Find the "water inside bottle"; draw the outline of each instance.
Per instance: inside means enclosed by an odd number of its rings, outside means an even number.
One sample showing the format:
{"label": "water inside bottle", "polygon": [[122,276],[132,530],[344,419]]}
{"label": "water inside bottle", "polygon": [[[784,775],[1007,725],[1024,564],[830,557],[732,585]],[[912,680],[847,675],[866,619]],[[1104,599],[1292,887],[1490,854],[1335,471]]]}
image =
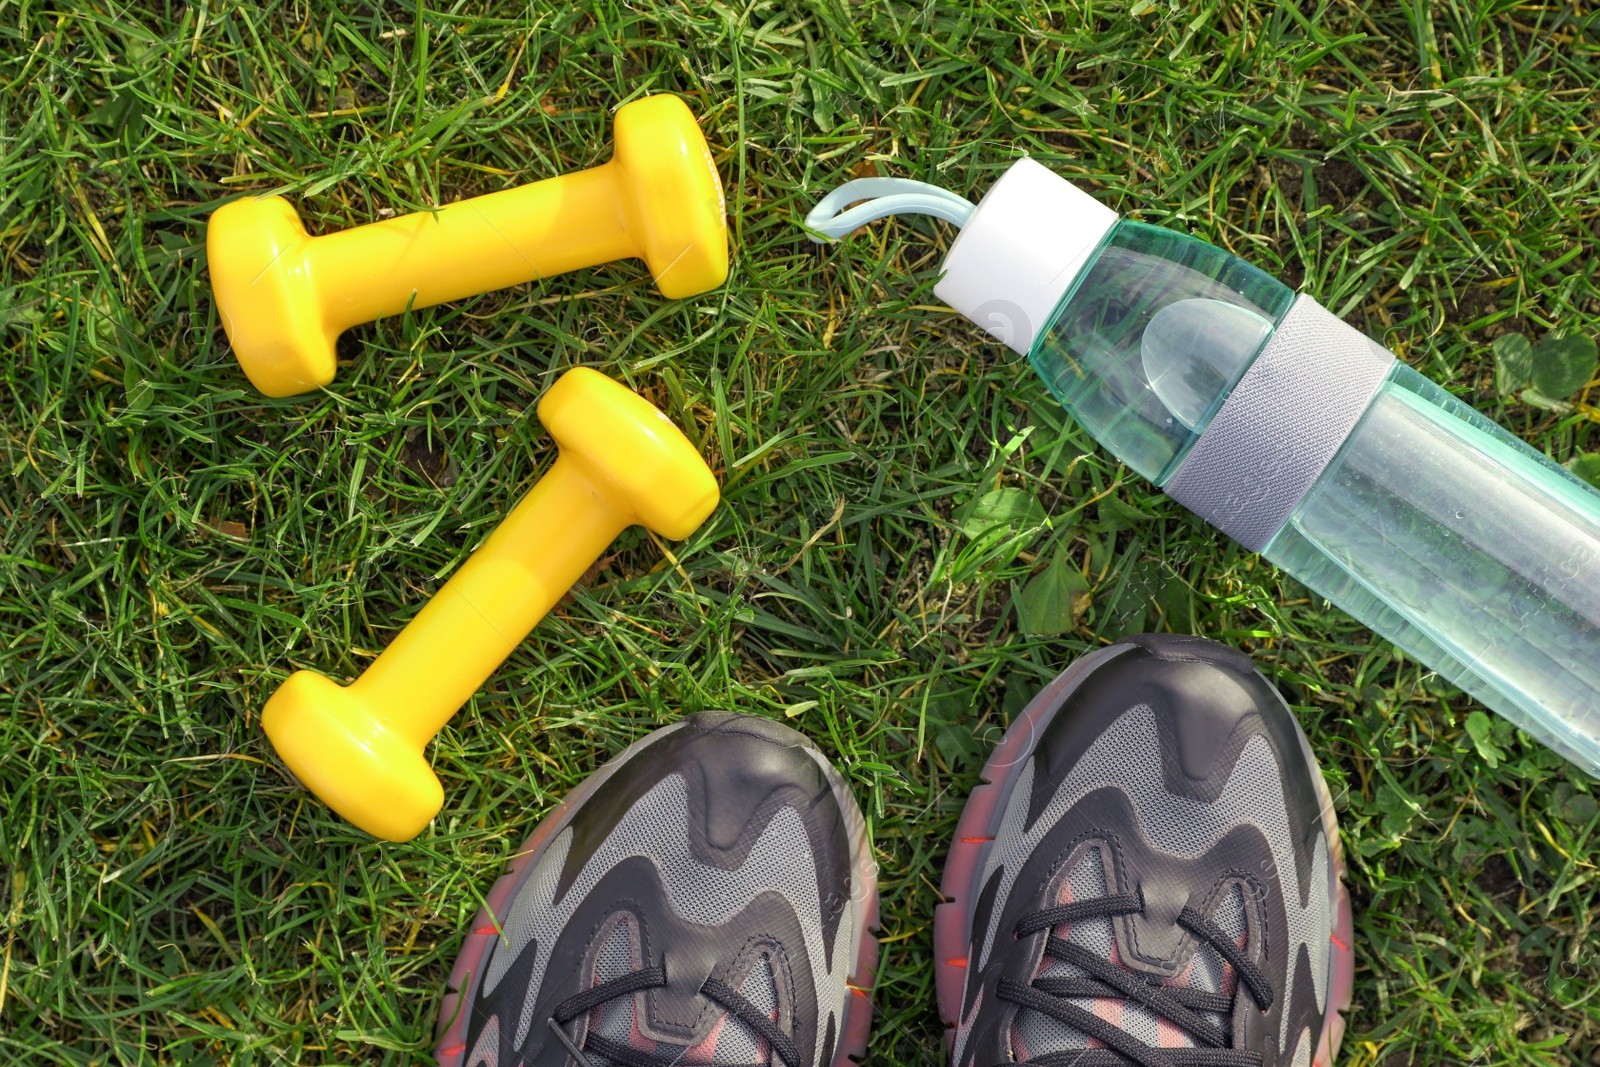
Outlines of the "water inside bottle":
{"label": "water inside bottle", "polygon": [[1600,528],[1600,496],[1410,369],[1400,364],[1317,485],[1262,554],[1486,704],[1593,774],[1600,774]]}
{"label": "water inside bottle", "polygon": [[1166,408],[1189,430],[1199,432],[1208,421],[1219,400],[1238,381],[1271,332],[1273,323],[1254,311],[1239,304],[1211,298],[1199,297],[1181,300],[1161,308],[1146,325],[1141,340],[1141,360],[1146,378]]}

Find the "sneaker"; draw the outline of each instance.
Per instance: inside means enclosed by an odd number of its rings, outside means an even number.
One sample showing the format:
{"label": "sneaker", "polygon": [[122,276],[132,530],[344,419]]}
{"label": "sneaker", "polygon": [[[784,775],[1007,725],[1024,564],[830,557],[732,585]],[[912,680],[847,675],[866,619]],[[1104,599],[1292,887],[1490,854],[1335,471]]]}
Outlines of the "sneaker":
{"label": "sneaker", "polygon": [[644,737],[592,775],[543,820],[491,891],[463,946],[442,1004],[435,1055],[442,1067],[666,1067],[673,1064],[841,1067],[864,1052],[872,1012],[867,995],[876,961],[876,879],[860,812],[843,779],[807,738],[761,717],[718,712],[695,715]]}
{"label": "sneaker", "polygon": [[1032,1063],[1063,1067],[1244,1067],[1329,1067],[1340,1043],[1352,983],[1351,918],[1338,833],[1324,780],[1291,710],[1245,654],[1192,636],[1156,635],[1131,638],[1085,656],[1043,690],[1004,734],[964,810],[945,870],[934,935],[938,1000],[950,1033],[953,1067]]}

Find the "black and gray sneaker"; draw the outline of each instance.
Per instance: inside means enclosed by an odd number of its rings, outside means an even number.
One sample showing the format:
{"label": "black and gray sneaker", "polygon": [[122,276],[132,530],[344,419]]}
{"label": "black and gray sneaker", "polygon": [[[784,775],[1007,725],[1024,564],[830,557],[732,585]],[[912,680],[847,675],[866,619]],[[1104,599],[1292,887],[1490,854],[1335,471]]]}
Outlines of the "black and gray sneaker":
{"label": "black and gray sneaker", "polygon": [[843,779],[807,739],[778,723],[754,716],[704,712],[648,735],[597,771],[543,820],[491,892],[462,949],[442,1005],[435,1056],[443,1067],[669,1067],[676,1064],[724,1067],[844,1067],[864,1052],[872,1012],[867,995],[876,961],[876,879],[859,810]]}
{"label": "black and gray sneaker", "polygon": [[1204,639],[1162,635],[1133,638],[1085,656],[1043,690],[1009,729],[966,806],[946,868],[934,933],[940,1010],[949,1027],[954,1067],[1042,1064],[1052,1067],[1329,1067],[1341,1041],[1352,982],[1351,920],[1338,833],[1323,778],[1292,712],[1244,654]]}

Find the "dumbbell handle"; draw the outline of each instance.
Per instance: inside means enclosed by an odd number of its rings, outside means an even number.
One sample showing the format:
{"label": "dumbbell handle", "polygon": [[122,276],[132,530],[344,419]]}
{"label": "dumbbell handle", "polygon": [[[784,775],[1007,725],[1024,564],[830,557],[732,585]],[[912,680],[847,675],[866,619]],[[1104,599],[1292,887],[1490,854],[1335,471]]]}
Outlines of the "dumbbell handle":
{"label": "dumbbell handle", "polygon": [[611,163],[454,203],[435,211],[418,212],[309,239],[301,250],[304,267],[316,281],[325,323],[336,333],[357,324],[506,287],[565,272],[643,254],[636,223],[626,217],[630,197],[617,187],[618,167]]}
{"label": "dumbbell handle", "polygon": [[603,483],[591,478],[575,457],[563,455],[379,656],[350,688],[392,731],[410,738],[420,749],[445,725],[625,528],[637,521],[623,503],[612,499]]}

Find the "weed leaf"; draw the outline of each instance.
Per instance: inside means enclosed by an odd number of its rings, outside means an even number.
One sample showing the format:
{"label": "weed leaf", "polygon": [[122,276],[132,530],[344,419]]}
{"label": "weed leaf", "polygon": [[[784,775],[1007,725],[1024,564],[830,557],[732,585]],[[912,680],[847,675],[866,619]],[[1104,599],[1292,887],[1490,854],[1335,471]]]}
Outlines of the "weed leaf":
{"label": "weed leaf", "polygon": [[1496,745],[1492,739],[1492,722],[1486,714],[1480,711],[1472,711],[1467,717],[1465,728],[1477,751],[1492,770],[1508,758],[1508,754]]}
{"label": "weed leaf", "polygon": [[1600,489],[1600,453],[1581,453],[1567,463],[1567,469],[1580,478]]}
{"label": "weed leaf", "polygon": [[1024,632],[1036,636],[1052,636],[1070,632],[1088,609],[1090,597],[1088,582],[1062,551],[1058,552],[1046,569],[1030,579],[1017,597],[1019,624]]}
{"label": "weed leaf", "polygon": [[1583,388],[1595,375],[1597,360],[1597,342],[1585,335],[1571,335],[1567,337],[1542,339],[1532,350],[1532,387],[1545,397],[1557,400],[1565,400]]}
{"label": "weed leaf", "polygon": [[1496,389],[1501,396],[1509,398],[1532,383],[1532,369],[1533,347],[1525,336],[1519,333],[1508,333],[1495,340],[1492,347],[1496,363]]}
{"label": "weed leaf", "polygon": [[1043,507],[1032,494],[1021,488],[1003,487],[983,494],[971,507],[961,524],[962,532],[970,539],[975,540],[998,527],[1004,527],[1013,535],[1044,524],[1046,517]]}

